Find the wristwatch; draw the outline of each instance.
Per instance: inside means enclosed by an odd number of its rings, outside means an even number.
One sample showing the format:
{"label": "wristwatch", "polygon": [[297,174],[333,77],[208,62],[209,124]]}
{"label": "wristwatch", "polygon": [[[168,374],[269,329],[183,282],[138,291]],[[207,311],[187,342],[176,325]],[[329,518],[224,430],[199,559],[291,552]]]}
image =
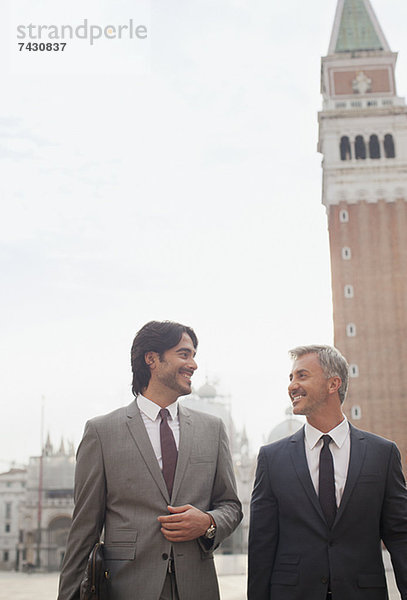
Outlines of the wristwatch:
{"label": "wristwatch", "polygon": [[215,537],[216,533],[216,525],[214,520],[211,515],[207,515],[210,517],[211,521],[211,523],[209,527],[206,531],[203,537],[204,537],[207,539],[212,539]]}

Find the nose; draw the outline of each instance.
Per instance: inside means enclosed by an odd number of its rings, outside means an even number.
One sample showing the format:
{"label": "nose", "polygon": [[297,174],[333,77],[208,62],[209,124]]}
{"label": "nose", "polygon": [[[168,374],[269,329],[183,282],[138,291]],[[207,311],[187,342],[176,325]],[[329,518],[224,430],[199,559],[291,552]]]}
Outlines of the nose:
{"label": "nose", "polygon": [[194,358],[192,356],[189,361],[189,366],[195,371],[198,367],[198,366]]}
{"label": "nose", "polygon": [[298,384],[294,381],[291,381],[289,385],[288,386],[288,392],[290,396],[291,394],[294,390],[298,388]]}

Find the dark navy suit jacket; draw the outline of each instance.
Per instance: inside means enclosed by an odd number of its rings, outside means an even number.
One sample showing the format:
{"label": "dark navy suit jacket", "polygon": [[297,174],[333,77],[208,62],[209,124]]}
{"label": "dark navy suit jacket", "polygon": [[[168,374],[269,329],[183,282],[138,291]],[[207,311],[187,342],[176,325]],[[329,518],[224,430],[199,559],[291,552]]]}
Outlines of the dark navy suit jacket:
{"label": "dark navy suit jacket", "polygon": [[402,600],[407,600],[407,491],[402,471],[399,451],[393,442],[350,426],[350,460],[345,488],[333,527],[329,529],[321,509],[310,475],[306,459],[303,428],[291,436],[260,448],[256,478],[252,496],[249,542],[249,573],[248,600],[325,600],[329,584],[334,600],[384,600],[388,599],[381,547],[382,539],[390,553]]}

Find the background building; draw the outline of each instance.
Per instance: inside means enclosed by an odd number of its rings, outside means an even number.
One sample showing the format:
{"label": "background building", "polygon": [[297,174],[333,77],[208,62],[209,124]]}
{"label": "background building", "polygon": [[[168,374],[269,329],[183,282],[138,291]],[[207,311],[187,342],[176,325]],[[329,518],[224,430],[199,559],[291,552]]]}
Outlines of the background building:
{"label": "background building", "polygon": [[323,109],[319,115],[319,150],[323,155],[323,202],[327,210],[331,257],[334,330],[335,345],[344,353],[351,366],[350,394],[344,408],[348,416],[358,427],[372,431],[396,441],[406,462],[407,457],[407,295],[407,110],[404,99],[397,96],[395,70],[397,54],[392,52],[368,0],[339,0],[328,53],[322,60],[322,79]]}
{"label": "background building", "polygon": [[20,510],[26,494],[26,485],[27,473],[26,469],[12,468],[7,472],[0,474],[0,569],[5,570],[10,570],[18,567],[20,559],[19,544],[21,541]]}
{"label": "background building", "polygon": [[41,457],[31,457],[27,468],[25,496],[20,505],[19,515],[20,523],[20,537],[19,550],[24,562],[34,565],[38,568],[50,571],[59,569],[64,555],[67,536],[69,530],[73,508],[73,488],[75,461],[74,450],[72,444],[66,450],[62,440],[58,450],[53,449],[49,436]]}
{"label": "background building", "polygon": [[293,435],[299,429],[304,425],[306,419],[299,417],[294,416],[291,404],[286,410],[286,419],[280,423],[275,426],[270,432],[265,443],[272,443],[281,439],[285,437]]}

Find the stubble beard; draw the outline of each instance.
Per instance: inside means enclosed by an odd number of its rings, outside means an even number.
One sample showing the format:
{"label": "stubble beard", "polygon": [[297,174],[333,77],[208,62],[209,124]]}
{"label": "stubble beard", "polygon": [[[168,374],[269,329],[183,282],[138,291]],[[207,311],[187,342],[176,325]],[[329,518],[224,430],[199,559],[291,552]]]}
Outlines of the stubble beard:
{"label": "stubble beard", "polygon": [[160,382],[165,386],[178,394],[178,397],[188,395],[191,393],[191,386],[186,380],[184,386],[178,382],[177,377],[179,374],[168,373],[160,376]]}

